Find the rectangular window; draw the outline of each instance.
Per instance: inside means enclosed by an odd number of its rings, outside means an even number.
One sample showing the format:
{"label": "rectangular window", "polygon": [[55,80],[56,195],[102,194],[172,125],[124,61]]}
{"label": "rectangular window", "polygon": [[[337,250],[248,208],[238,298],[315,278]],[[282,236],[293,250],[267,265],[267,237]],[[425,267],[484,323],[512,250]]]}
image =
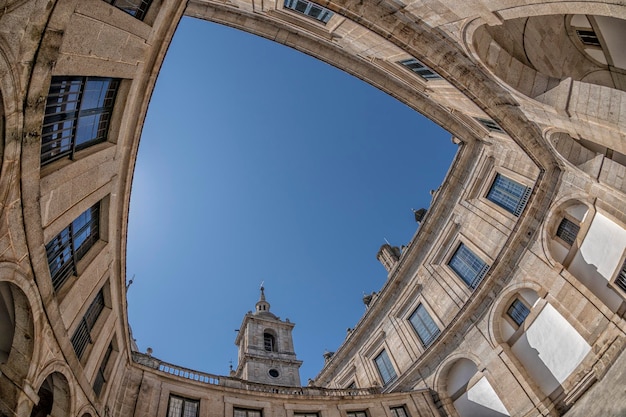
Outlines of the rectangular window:
{"label": "rectangular window", "polygon": [[409,69],[423,78],[427,80],[434,79],[441,79],[441,76],[440,76],[415,58],[411,58],[405,60],[399,61],[399,63]]}
{"label": "rectangular window", "polygon": [[96,377],[94,381],[93,387],[96,397],[100,395],[102,388],[106,382],[106,378],[105,374],[107,366],[113,351],[113,347],[112,343],[110,343],[97,371]]}
{"label": "rectangular window", "polygon": [[152,0],[104,0],[108,3],[118,8],[140,20],[143,20]]}
{"label": "rectangular window", "polygon": [[234,417],[262,417],[262,411],[260,410],[255,410],[240,408],[234,408]]}
{"label": "rectangular window", "polygon": [[587,45],[596,46],[601,46],[599,39],[596,33],[592,30],[583,30],[577,29],[576,31],[577,35],[583,44]]}
{"label": "rectangular window", "polygon": [[325,8],[318,5],[307,0],[284,0],[284,7],[295,11],[305,15],[325,24],[329,21],[333,14],[333,12]]}
{"label": "rectangular window", "polygon": [[530,196],[531,188],[518,183],[500,174],[497,174],[487,195],[487,199],[493,202],[516,216],[519,216],[523,210]]}
{"label": "rectangular window", "polygon": [[392,416],[393,417],[409,417],[409,416],[404,406],[401,406],[397,407],[392,407],[390,408]]}
{"label": "rectangular window", "polygon": [[429,346],[439,334],[440,330],[424,306],[420,304],[410,317],[409,320],[416,331],[422,343],[425,347]]}
{"label": "rectangular window", "polygon": [[58,291],[70,276],[76,273],[76,264],[99,239],[99,219],[100,203],[97,203],[83,213],[64,229],[46,245],[47,258],[48,262],[54,290]]}
{"label": "rectangular window", "polygon": [[615,280],[615,283],[622,291],[626,292],[626,261],[625,259],[623,263],[619,272]]}
{"label": "rectangular window", "polygon": [[88,308],[85,314],[81,320],[71,339],[71,342],[78,358],[81,359],[88,345],[94,341],[91,336],[91,332],[96,322],[103,310],[105,305],[104,300],[104,294],[102,288],[96,296]]}
{"label": "rectangular window", "polygon": [[367,415],[366,411],[351,411],[346,413],[347,417],[367,417]]}
{"label": "rectangular window", "polygon": [[520,327],[530,312],[529,308],[519,299],[515,299],[512,303],[507,310],[507,315]]}
{"label": "rectangular window", "polygon": [[567,218],[563,218],[559,225],[557,229],[556,235],[562,240],[566,243],[571,246],[575,241],[578,233],[580,229],[579,225],[568,219]]}
{"label": "rectangular window", "polygon": [[41,164],[43,165],[64,157],[73,157],[75,152],[101,142],[106,141],[109,123],[119,83],[117,79],[90,77],[53,77],[46,104],[42,133]]}
{"label": "rectangular window", "polygon": [[396,379],[397,376],[395,370],[392,365],[389,357],[385,349],[375,358],[375,363],[377,367],[383,381],[383,385],[385,385],[392,381]]}
{"label": "rectangular window", "polygon": [[448,263],[451,269],[472,289],[476,288],[488,270],[489,266],[477,256],[465,245],[462,242]]}
{"label": "rectangular window", "polygon": [[316,413],[299,413],[295,412],[294,415],[294,417],[319,417],[319,414],[315,412]]}
{"label": "rectangular window", "polygon": [[197,417],[199,409],[199,401],[173,395],[170,395],[169,399],[168,412],[167,417]]}
{"label": "rectangular window", "polygon": [[503,129],[494,121],[490,119],[476,118],[476,120],[480,122],[484,127],[491,131],[502,133],[505,133]]}

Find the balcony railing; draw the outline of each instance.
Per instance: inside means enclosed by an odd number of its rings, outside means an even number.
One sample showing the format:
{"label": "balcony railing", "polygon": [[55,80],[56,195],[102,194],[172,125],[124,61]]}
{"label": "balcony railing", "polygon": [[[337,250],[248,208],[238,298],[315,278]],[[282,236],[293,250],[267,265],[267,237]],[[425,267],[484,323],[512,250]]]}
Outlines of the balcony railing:
{"label": "balcony railing", "polygon": [[132,357],[134,362],[140,365],[145,366],[161,373],[202,383],[221,386],[249,391],[291,395],[314,396],[327,396],[338,397],[368,395],[380,393],[380,388],[329,389],[316,387],[289,387],[255,383],[235,378],[215,375],[193,370],[180,366],[165,362],[152,356],[136,352],[132,352]]}

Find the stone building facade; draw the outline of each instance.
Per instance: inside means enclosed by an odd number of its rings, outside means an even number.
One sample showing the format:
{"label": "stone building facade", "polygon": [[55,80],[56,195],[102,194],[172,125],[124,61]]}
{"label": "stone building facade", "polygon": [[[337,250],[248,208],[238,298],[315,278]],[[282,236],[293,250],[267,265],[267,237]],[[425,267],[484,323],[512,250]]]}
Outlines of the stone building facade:
{"label": "stone building facade", "polygon": [[[626,295],[626,49],[626,5],[609,1],[492,0],[315,0],[4,0],[0,14],[0,254],[0,415],[26,417],[261,416],[375,417],[434,416],[626,415],[626,394],[623,389]],[[459,145],[458,153],[409,245],[402,250],[380,248],[389,279],[370,301],[365,315],[309,387],[271,385],[192,371],[133,351],[126,311],[125,249],[131,181],[143,121],[158,72],[177,24],[183,15],[232,26],[310,54],[376,86],[447,129]]]}

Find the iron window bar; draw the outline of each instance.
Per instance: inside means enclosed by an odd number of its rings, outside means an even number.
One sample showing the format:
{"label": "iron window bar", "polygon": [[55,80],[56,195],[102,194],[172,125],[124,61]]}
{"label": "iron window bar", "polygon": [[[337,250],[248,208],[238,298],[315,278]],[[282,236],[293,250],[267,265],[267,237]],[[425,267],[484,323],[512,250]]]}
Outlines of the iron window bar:
{"label": "iron window bar", "polygon": [[386,385],[396,379],[397,375],[392,365],[386,350],[384,350],[375,358],[374,362],[375,362],[383,381],[383,385]]}
{"label": "iron window bar", "polygon": [[96,396],[99,396],[106,381],[105,372],[113,350],[112,344],[109,345],[102,361],[97,371],[96,377],[94,381],[93,388]]}
{"label": "iron window bar", "polygon": [[326,24],[334,14],[333,12],[323,7],[311,2],[307,0],[284,0],[284,7],[293,10],[302,14],[306,16],[314,19],[324,24]]}
{"label": "iron window bar", "polygon": [[42,140],[40,162],[44,165],[65,157],[74,158],[75,152],[101,142],[106,141],[110,119],[119,83],[117,79],[94,77],[82,77],[53,77],[47,99],[42,131]]}
{"label": "iron window bar", "polygon": [[167,417],[197,417],[199,409],[199,401],[173,395],[170,395],[168,408],[168,412]]}
{"label": "iron window bar", "polygon": [[578,233],[580,229],[580,226],[567,218],[563,218],[560,223],[557,229],[556,235],[560,238],[565,242],[571,246],[575,241]]}
{"label": "iron window bar", "polygon": [[501,133],[505,133],[503,129],[494,121],[489,119],[480,118],[476,118],[476,120],[480,122],[485,128],[491,131],[493,131]]}
{"label": "iron window bar", "polygon": [[410,58],[405,60],[399,61],[399,63],[418,75],[427,80],[434,79],[441,79],[442,77],[418,60],[414,58]]}
{"label": "iron window bar", "polygon": [[626,292],[626,260],[625,260],[621,268],[615,281],[615,283],[622,291]]}
{"label": "iron window bar", "polygon": [[600,47],[601,45],[600,41],[596,33],[592,30],[586,30],[578,29],[577,28],[576,33],[581,42],[586,45],[596,46]]}
{"label": "iron window bar", "polygon": [[497,174],[487,195],[487,199],[508,211],[518,217],[520,216],[528,201],[532,189],[530,187],[526,187],[500,174]]}
{"label": "iron window bar", "polygon": [[461,243],[448,263],[451,268],[471,289],[475,289],[484,277],[490,267],[476,255],[465,245]]}
{"label": "iron window bar", "polygon": [[70,276],[77,274],[76,266],[78,262],[99,239],[99,202],[83,213],[49,242],[46,246],[47,258],[54,290],[58,291]]}
{"label": "iron window bar", "polygon": [[96,296],[88,308],[87,311],[81,320],[71,339],[72,345],[79,360],[81,359],[88,345],[93,342],[91,335],[91,331],[104,308],[104,296],[102,288]]}
{"label": "iron window bar", "polygon": [[437,337],[440,333],[440,330],[428,312],[422,304],[420,303],[409,319],[424,347],[428,347]]}
{"label": "iron window bar", "polygon": [[520,327],[530,312],[529,308],[521,301],[519,299],[515,299],[512,303],[507,310],[507,315]]}

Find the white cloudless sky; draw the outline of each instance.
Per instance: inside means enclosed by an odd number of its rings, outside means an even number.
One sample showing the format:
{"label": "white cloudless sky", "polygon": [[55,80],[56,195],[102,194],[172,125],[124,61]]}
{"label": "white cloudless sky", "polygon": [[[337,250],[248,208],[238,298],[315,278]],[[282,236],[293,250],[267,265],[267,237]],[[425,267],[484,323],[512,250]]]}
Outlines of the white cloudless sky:
{"label": "white cloudless sky", "polygon": [[296,324],[293,334],[296,354],[304,363],[300,371],[303,386],[322,369],[324,350],[335,351],[365,311],[362,294],[380,290],[388,275],[375,256],[385,239],[397,247],[409,243],[417,228],[411,209],[430,206],[430,191],[440,185],[457,149],[448,133],[405,105],[373,87],[325,63],[282,45],[230,28],[190,18],[183,18],[168,52],[151,101],[142,136],[132,190],[128,239],[127,275],[135,281],[128,291],[129,319],[140,351],[152,347],[155,358],[213,374],[228,375],[230,361],[237,366],[236,332],[246,312],[254,309],[262,280],[273,313]]}

